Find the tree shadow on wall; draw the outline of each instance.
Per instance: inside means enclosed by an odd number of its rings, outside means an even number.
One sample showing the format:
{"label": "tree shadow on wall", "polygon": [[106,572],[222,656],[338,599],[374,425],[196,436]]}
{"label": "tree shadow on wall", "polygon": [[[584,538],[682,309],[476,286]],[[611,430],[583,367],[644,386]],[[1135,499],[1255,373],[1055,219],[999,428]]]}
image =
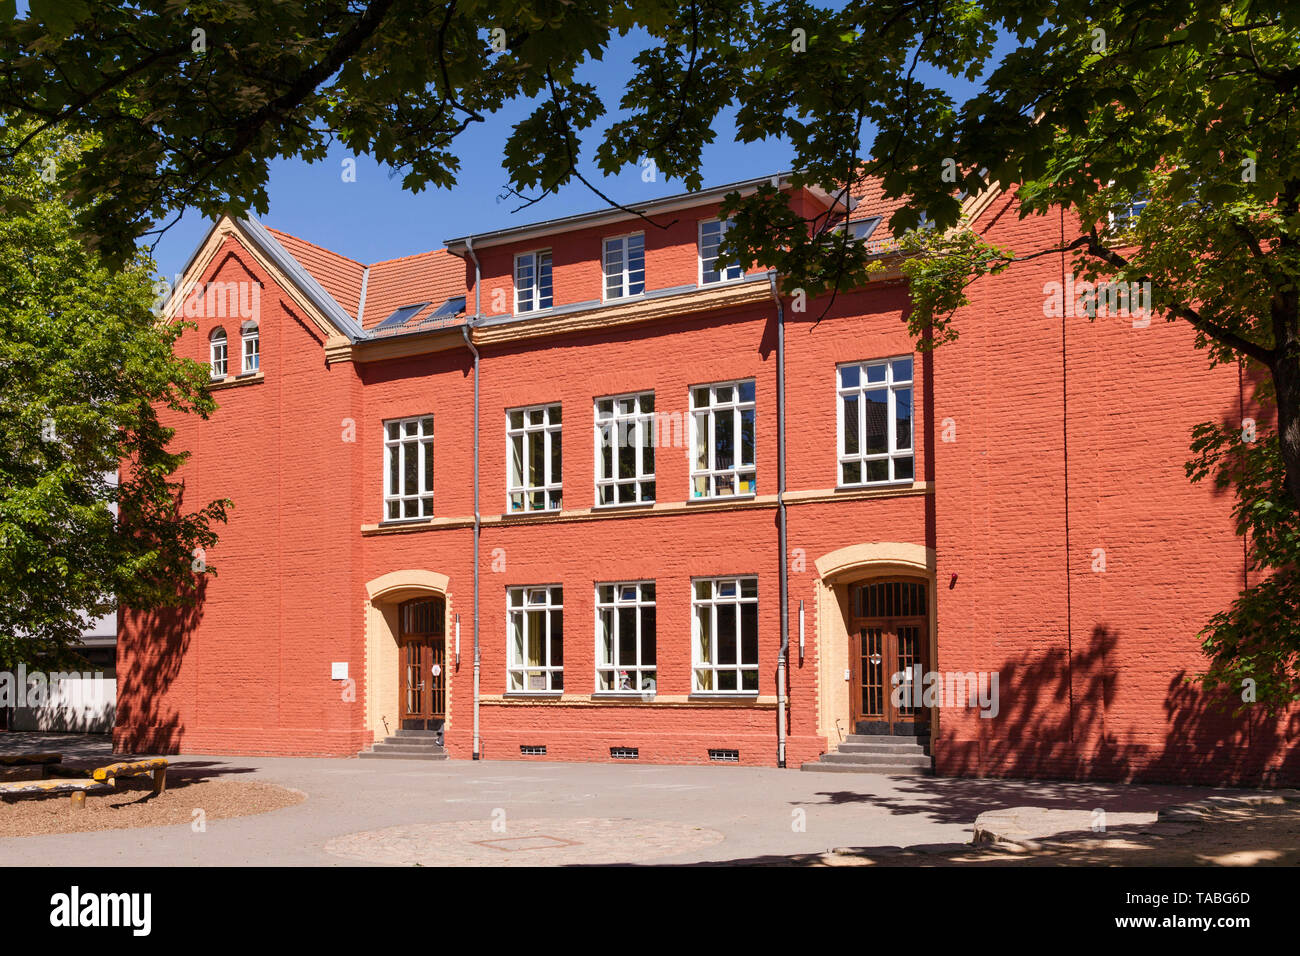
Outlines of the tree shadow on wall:
{"label": "tree shadow on wall", "polygon": [[1300,728],[1300,712],[1281,720],[1269,718],[1261,709],[1234,717],[1231,699],[1209,693],[1188,679],[1192,676],[1184,669],[1170,676],[1164,690],[1164,722],[1151,715],[1149,729],[1133,726],[1151,708],[1140,706],[1131,692],[1117,704],[1116,692],[1129,677],[1116,660],[1142,661],[1141,651],[1116,654],[1120,636],[1106,625],[1097,625],[1083,648],[1076,642],[1068,658],[1065,649],[1005,662],[1000,669],[1000,712],[996,718],[958,717],[957,726],[944,731],[936,745],[951,748],[946,772],[987,776],[1072,777],[1114,781],[1222,785],[1273,785],[1300,780],[1300,753],[1293,743]]}
{"label": "tree shadow on wall", "polygon": [[202,618],[208,582],[204,576],[196,584],[192,603],[177,607],[167,607],[146,611],[127,610],[120,631],[119,645],[117,721],[114,731],[114,753],[175,753],[179,751],[185,728],[172,695],[172,688],[180,672],[194,632]]}

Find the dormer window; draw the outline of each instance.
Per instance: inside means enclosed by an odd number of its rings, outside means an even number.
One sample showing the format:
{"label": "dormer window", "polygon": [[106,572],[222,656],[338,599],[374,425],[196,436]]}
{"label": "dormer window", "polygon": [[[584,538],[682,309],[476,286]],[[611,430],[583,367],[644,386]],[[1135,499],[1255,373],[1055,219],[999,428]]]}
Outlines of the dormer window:
{"label": "dormer window", "polygon": [[739,279],[744,273],[738,264],[722,266],[719,260],[719,250],[723,237],[731,228],[731,220],[712,220],[699,223],[699,252],[700,286]]}
{"label": "dormer window", "polygon": [[241,330],[242,346],[242,374],[246,375],[255,373],[260,370],[260,348],[258,323],[254,320],[250,320],[243,323]]}
{"label": "dormer window", "polygon": [[553,303],[552,290],[552,255],[550,250],[543,250],[515,256],[515,312],[519,314],[550,309]]}
{"label": "dormer window", "polygon": [[210,357],[210,377],[214,380],[224,379],[227,375],[227,361],[228,353],[227,336],[223,328],[218,327],[211,332],[209,341],[210,347],[209,353]]}

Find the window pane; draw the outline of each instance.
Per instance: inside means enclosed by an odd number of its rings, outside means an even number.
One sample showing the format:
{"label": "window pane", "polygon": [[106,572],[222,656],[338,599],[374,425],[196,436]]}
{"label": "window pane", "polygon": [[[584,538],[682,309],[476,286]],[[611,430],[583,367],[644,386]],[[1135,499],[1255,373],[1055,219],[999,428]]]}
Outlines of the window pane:
{"label": "window pane", "polygon": [[751,402],[755,400],[755,393],[756,383],[752,381],[741,383],[738,387],[739,400],[743,402]]}
{"label": "window pane", "polygon": [[894,391],[896,428],[895,447],[898,451],[912,448],[912,388],[901,388]]}
{"label": "window pane", "polygon": [[[657,661],[656,634],[656,610],[655,606],[641,607],[641,665],[655,665]],[[649,596],[653,600],[653,593]]]}
{"label": "window pane", "polygon": [[887,437],[888,431],[886,423],[887,409],[887,390],[880,389],[864,392],[865,434],[866,454],[883,453],[887,451]]}
{"label": "window pane", "polygon": [[735,446],[735,425],[732,411],[728,411],[716,416],[714,421],[715,437],[714,441],[715,469],[722,469],[729,468],[734,464]]}
{"label": "window pane", "polygon": [[883,364],[867,366],[866,370],[868,383],[883,383],[886,379],[886,366]]}
{"label": "window pane", "polygon": [[754,603],[740,605],[741,663],[751,665],[758,663],[758,605]]}
{"label": "window pane", "polygon": [[904,458],[896,458],[894,461],[894,475],[895,479],[914,479],[914,459],[911,457]]}
{"label": "window pane", "polygon": [[550,441],[551,451],[551,464],[550,483],[557,483],[561,481],[562,469],[562,446],[561,437],[558,432],[554,432],[547,435]]}
{"label": "window pane", "polygon": [[755,450],[754,417],[755,413],[753,409],[746,409],[741,411],[741,449],[740,464],[750,465],[754,463]]}
{"label": "window pane", "polygon": [[913,376],[913,360],[909,358],[904,359],[900,359],[892,361],[892,368],[893,380],[897,382],[910,381]]}
{"label": "window pane", "polygon": [[860,370],[858,366],[846,366],[840,369],[840,381],[841,387],[847,388],[852,387],[857,387],[859,384]]}
{"label": "window pane", "polygon": [[843,455],[856,455],[860,452],[859,433],[860,404],[858,395],[853,394],[844,396],[842,404],[843,408],[843,430],[844,440]]}

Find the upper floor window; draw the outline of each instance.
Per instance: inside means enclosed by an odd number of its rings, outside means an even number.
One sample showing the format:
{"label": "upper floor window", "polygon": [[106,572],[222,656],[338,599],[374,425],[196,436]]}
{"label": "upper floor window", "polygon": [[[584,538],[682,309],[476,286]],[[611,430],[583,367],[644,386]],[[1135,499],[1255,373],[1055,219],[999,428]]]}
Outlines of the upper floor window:
{"label": "upper floor window", "polygon": [[639,295],[644,292],[645,268],[644,233],[638,233],[633,235],[607,239],[604,242],[603,264],[604,272],[604,293],[607,300]]}
{"label": "upper floor window", "polygon": [[756,693],[758,689],[758,634],[757,577],[702,579],[693,581],[693,690],[697,692]]}
{"label": "upper floor window", "polygon": [[242,374],[248,374],[256,372],[260,369],[260,348],[258,323],[253,319],[244,323],[241,329],[242,347]]}
{"label": "upper floor window", "polygon": [[845,486],[914,480],[913,416],[913,360],[910,356],[890,359],[843,365],[837,368],[838,387],[839,483]]}
{"label": "upper floor window", "polygon": [[1133,194],[1129,202],[1119,204],[1110,211],[1109,218],[1112,231],[1117,233],[1126,231],[1132,228],[1149,202],[1149,193],[1144,190],[1139,190]]}
{"label": "upper floor window", "polygon": [[603,692],[654,693],[656,686],[656,617],[655,586],[653,582],[598,584],[596,589],[597,643],[597,690]]}
{"label": "upper floor window", "polygon": [[223,379],[227,376],[228,358],[228,345],[226,332],[222,328],[218,327],[211,332],[209,341],[210,375],[212,379]]}
{"label": "upper floor window", "polygon": [[557,403],[507,410],[507,453],[509,460],[508,507],[510,513],[560,510],[562,502],[561,405]]}
{"label": "upper floor window", "polygon": [[691,446],[693,450],[691,477],[693,498],[751,495],[756,493],[755,442],[755,381],[749,381],[692,387],[691,392]]}
{"label": "upper floor window", "polygon": [[719,248],[723,237],[731,227],[731,220],[709,220],[699,224],[699,243],[700,285],[738,279],[743,275],[743,271],[739,265],[733,264],[721,267],[719,261]]}
{"label": "upper floor window", "polygon": [[553,303],[552,292],[552,257],[550,249],[515,256],[515,312],[522,313],[550,309]]}
{"label": "upper floor window", "polygon": [[601,505],[630,504],[655,501],[654,392],[641,393],[597,399],[595,408],[596,472],[596,504]]}
{"label": "upper floor window", "polygon": [[430,517],[433,513],[433,419],[430,415],[385,422],[385,484],[384,488],[385,520],[395,520]]}
{"label": "upper floor window", "polygon": [[508,589],[508,613],[510,637],[508,644],[508,690],[518,692],[557,692],[563,690],[563,589],[559,586],[541,587],[513,587]]}

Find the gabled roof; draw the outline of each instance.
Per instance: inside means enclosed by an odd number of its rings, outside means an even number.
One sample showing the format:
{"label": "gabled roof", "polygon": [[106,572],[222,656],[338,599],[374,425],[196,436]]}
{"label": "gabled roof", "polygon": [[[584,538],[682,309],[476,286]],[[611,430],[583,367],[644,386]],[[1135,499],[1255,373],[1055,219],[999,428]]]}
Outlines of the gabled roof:
{"label": "gabled roof", "polygon": [[361,263],[277,229],[267,227],[266,231],[276,238],[284,249],[300,264],[351,317],[358,318],[363,278],[366,267]]}

